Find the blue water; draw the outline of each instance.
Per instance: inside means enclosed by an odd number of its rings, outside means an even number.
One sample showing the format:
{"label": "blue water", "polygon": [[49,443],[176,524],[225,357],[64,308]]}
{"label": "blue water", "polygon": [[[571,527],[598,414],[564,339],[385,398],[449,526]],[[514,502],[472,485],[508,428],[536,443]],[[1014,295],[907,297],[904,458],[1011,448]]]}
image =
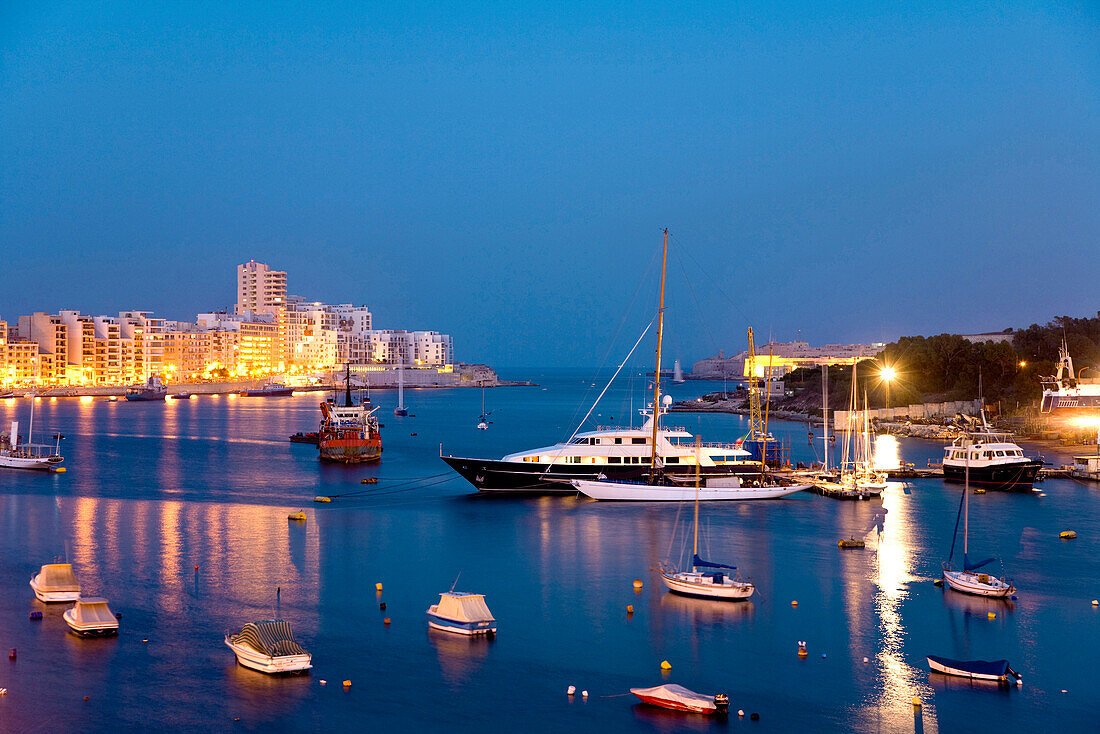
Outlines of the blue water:
{"label": "blue water", "polygon": [[[370,468],[319,465],[313,446],[288,444],[286,435],[316,426],[318,395],[260,399],[206,397],[157,405],[40,399],[36,404],[35,436],[62,431],[67,474],[0,471],[0,648],[18,648],[17,659],[0,665],[0,731],[229,730],[516,731],[698,731],[746,726],[760,730],[946,731],[1059,729],[1094,732],[1100,614],[1088,601],[1100,596],[1100,487],[1049,479],[1042,497],[992,493],[972,497],[972,556],[998,555],[1020,592],[1014,604],[970,598],[931,585],[950,546],[960,489],[932,479],[893,486],[880,502],[848,503],[806,494],[775,502],[706,504],[701,519],[701,554],[738,565],[760,590],[750,603],[728,604],[679,598],[665,592],[653,567],[683,550],[690,509],[666,504],[607,504],[569,498],[480,498],[438,459],[439,451],[492,457],[566,438],[602,386],[581,375],[527,375],[542,387],[492,389],[484,394],[494,422],[488,431],[476,431],[481,390],[410,390],[405,395],[413,418],[393,418],[394,392],[375,391],[383,423],[384,461]],[[36,603],[26,582],[42,563],[71,560],[87,594],[104,595],[123,617],[118,639],[82,640],[69,635],[60,615],[66,606]],[[289,620],[316,664],[309,676],[277,680],[239,667],[221,641],[225,631],[274,614]],[[423,612],[461,574],[457,588],[483,592],[501,627],[496,640],[470,640],[428,632]],[[747,717],[719,721],[649,709],[620,694],[666,680],[703,692],[725,691]],[[1009,660],[1024,676],[1024,688],[1010,691],[928,677],[925,654]],[[683,414],[671,418],[711,441],[732,441],[746,429],[739,416]],[[627,420],[645,385],[638,378],[610,391],[590,423]],[[793,460],[813,460],[805,424],[772,422],[772,428],[790,441]],[[902,440],[902,457],[920,466],[942,454],[936,443]],[[28,418],[29,400],[0,401],[0,425]],[[678,400],[722,387],[712,383],[672,386]],[[866,550],[839,551],[836,541],[851,534],[868,539]],[[590,692],[588,700],[564,695],[569,684]],[[346,495],[327,506],[311,502],[318,495]],[[287,513],[305,508],[306,523],[287,522]],[[808,641],[809,657],[796,657],[798,639]],[[1073,542],[1057,538],[1068,527],[1080,534]],[[888,509],[880,536],[874,517]]]}

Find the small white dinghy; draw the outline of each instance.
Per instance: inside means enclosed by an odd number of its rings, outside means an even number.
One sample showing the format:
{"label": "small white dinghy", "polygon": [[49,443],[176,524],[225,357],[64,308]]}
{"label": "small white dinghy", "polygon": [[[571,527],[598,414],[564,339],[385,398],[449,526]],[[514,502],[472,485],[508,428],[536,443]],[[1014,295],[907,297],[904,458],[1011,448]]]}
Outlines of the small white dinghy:
{"label": "small white dinghy", "polygon": [[251,669],[270,674],[303,672],[311,668],[311,655],[294,640],[293,634],[289,623],[283,620],[266,620],[245,624],[241,632],[235,635],[226,634],[225,643],[234,653],[239,664]]}
{"label": "small white dinghy", "polygon": [[467,635],[496,635],[497,623],[485,602],[483,594],[450,591],[441,593],[439,603],[430,606],[427,612],[429,627],[448,632]]}
{"label": "small white dinghy", "polygon": [[649,688],[631,688],[630,692],[647,704],[673,710],[697,713],[708,715],[723,714],[728,711],[729,699],[726,694],[718,694],[711,696],[696,693],[682,686],[674,684],[668,684]]}
{"label": "small white dinghy", "polygon": [[119,623],[114,613],[110,610],[106,599],[97,597],[77,599],[75,606],[64,612],[63,617],[72,631],[81,636],[112,636],[118,633]]}
{"label": "small white dinghy", "polygon": [[47,564],[42,566],[38,574],[31,578],[29,583],[37,599],[45,603],[60,602],[76,602],[80,596],[80,585],[73,572],[71,564],[63,564]]}

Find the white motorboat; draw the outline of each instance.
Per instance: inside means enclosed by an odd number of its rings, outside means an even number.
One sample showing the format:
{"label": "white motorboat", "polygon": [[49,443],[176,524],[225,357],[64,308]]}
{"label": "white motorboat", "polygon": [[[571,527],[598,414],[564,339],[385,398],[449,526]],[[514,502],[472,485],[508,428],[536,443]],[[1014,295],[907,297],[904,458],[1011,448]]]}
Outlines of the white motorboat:
{"label": "white motorboat", "polygon": [[[659,485],[636,482],[574,479],[569,482],[577,491],[593,499],[615,501],[689,501],[696,497],[696,488],[689,485]],[[706,479],[705,485],[698,488],[698,499],[702,501],[729,500],[756,500],[775,499],[812,488],[812,484],[797,484],[786,486],[766,483],[759,485],[749,478],[735,477],[715,477]]]}
{"label": "white motorboat", "polygon": [[724,714],[728,711],[729,699],[726,694],[717,694],[712,696],[696,693],[677,684],[665,684],[650,688],[631,688],[630,692],[647,704],[677,711],[683,711],[707,715]]}
{"label": "white motorboat", "polygon": [[427,614],[429,627],[443,631],[466,635],[495,635],[498,624],[485,603],[484,595],[466,592],[456,592],[452,590],[441,594],[439,602],[429,607]]}
{"label": "white motorboat", "polygon": [[90,597],[78,599],[74,607],[64,612],[63,617],[72,631],[81,636],[110,636],[118,633],[119,623],[115,614],[110,611],[106,598]]}
{"label": "white motorboat", "polygon": [[73,572],[71,564],[47,564],[42,566],[38,574],[32,577],[29,583],[37,599],[45,603],[64,602],[76,602],[80,597],[80,585]]}
{"label": "white motorboat", "polygon": [[955,539],[953,538],[952,547],[948,561],[943,564],[943,581],[950,588],[963,593],[988,597],[1007,597],[1015,593],[1016,589],[1008,582],[991,574],[977,571],[982,567],[996,559],[992,558],[972,563],[968,557],[969,477],[969,465],[967,461],[964,476],[964,483],[962,503],[963,525],[963,567],[960,571],[952,569],[950,563],[954,549]]}
{"label": "white motorboat", "polygon": [[225,634],[225,643],[234,653],[239,664],[245,667],[265,673],[271,674],[303,672],[311,668],[311,655],[294,640],[293,634],[289,623],[283,620],[265,620],[245,624],[241,632],[235,635]]}

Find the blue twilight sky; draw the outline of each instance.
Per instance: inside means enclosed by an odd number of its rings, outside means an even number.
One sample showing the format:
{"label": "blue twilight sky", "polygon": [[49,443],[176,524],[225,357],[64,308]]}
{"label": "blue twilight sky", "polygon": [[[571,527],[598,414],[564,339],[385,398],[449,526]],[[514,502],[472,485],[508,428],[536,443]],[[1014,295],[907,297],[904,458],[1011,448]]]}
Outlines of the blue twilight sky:
{"label": "blue twilight sky", "polygon": [[567,3],[51,2],[5,2],[0,9],[0,317],[70,307],[97,314],[139,307],[178,320],[234,303],[235,264],[252,257],[288,271],[289,291],[315,299],[369,304],[379,328],[431,328],[454,334],[457,359],[506,365],[589,365],[625,354],[654,307],[661,228],[672,230],[667,357],[691,360],[743,346],[746,325],[784,340],[801,336],[812,343],[891,340],[901,335],[1000,329],[1100,309],[1100,6],[1094,2],[996,3],[573,2]]}

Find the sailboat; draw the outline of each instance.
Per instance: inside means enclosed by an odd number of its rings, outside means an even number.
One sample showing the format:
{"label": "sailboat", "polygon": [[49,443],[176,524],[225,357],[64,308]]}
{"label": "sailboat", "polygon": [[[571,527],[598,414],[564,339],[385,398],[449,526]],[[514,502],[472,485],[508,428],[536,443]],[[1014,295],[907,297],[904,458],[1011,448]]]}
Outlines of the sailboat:
{"label": "sailboat", "polygon": [[403,358],[400,364],[399,362],[398,373],[398,404],[394,411],[394,415],[397,417],[403,417],[408,415],[408,412],[404,405],[403,394],[404,387],[403,370]]}
{"label": "sailboat", "polygon": [[[664,306],[668,243],[668,229],[664,233],[664,241],[657,325],[656,364],[654,374],[654,394],[650,416],[644,427],[649,429],[649,436],[633,440],[647,444],[650,450],[646,483],[608,480],[604,474],[593,479],[581,478],[571,479],[570,484],[581,493],[596,500],[639,501],[681,501],[691,498],[691,488],[674,482],[658,461],[658,453],[662,397],[660,391]],[[773,499],[811,488],[810,484],[783,486],[769,483],[762,472],[757,479],[728,476],[707,478],[705,486],[696,489],[697,498],[705,500]],[[691,457],[698,477],[700,467],[701,455],[697,451],[693,457],[677,456],[676,463],[682,466],[687,463],[683,460]],[[666,394],[663,398],[666,411],[673,399]]]}
{"label": "sailboat", "polygon": [[[736,571],[736,567],[701,559],[698,552],[699,498],[699,478],[697,473],[695,492],[693,532],[693,551],[690,571],[680,571],[667,562],[663,564],[660,571],[662,580],[669,590],[678,594],[720,600],[743,600],[749,598],[755,590],[754,585],[729,576],[725,571]],[[700,571],[701,568],[714,569],[708,572]]]}
{"label": "sailboat", "polygon": [[672,382],[675,384],[680,384],[685,382],[680,362],[679,360],[675,360],[674,365]]}
{"label": "sailboat", "polygon": [[486,412],[485,407],[485,388],[483,384],[482,389],[482,410],[478,420],[477,429],[480,430],[487,430],[489,425],[493,421],[487,420],[492,411]]}
{"label": "sailboat", "polygon": [[[885,472],[875,471],[867,404],[864,395],[864,409],[860,412],[857,394],[857,364],[852,365],[852,391],[839,473],[834,478],[824,473],[814,484],[828,496],[853,499],[869,499],[873,496],[879,496],[886,487],[888,478]],[[826,456],[829,450],[826,442]]]}
{"label": "sailboat", "polygon": [[37,445],[32,443],[35,397],[32,389],[30,400],[30,420],[26,442],[20,442],[18,421],[12,421],[10,436],[0,437],[0,467],[41,470],[63,472],[66,470],[59,466],[64,460],[59,451],[61,434],[56,434],[57,446],[53,449],[47,445]]}
{"label": "sailboat", "polygon": [[990,574],[978,572],[980,568],[995,560],[990,558],[974,563],[969,562],[968,554],[969,466],[970,456],[978,453],[967,448],[967,456],[962,503],[960,510],[963,517],[963,570],[951,570],[950,563],[953,556],[958,527],[958,517],[956,521],[955,534],[948,560],[943,565],[943,580],[947,586],[957,591],[974,595],[990,597],[1006,597],[1015,593],[1016,589],[1009,582]]}

